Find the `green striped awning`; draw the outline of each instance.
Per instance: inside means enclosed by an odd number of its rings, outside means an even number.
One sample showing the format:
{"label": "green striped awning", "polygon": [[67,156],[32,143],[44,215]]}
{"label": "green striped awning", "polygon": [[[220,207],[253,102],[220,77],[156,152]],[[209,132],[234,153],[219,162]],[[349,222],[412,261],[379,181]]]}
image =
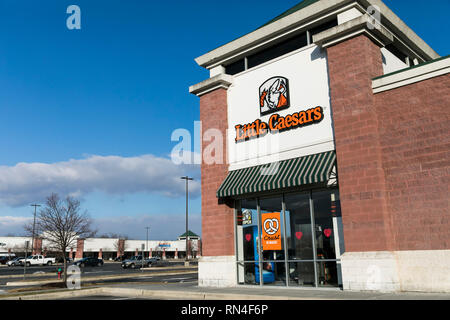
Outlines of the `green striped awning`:
{"label": "green striped awning", "polygon": [[217,197],[221,198],[237,196],[247,194],[274,190],[301,186],[309,184],[322,183],[327,182],[330,177],[336,158],[335,150],[328,152],[301,157],[273,163],[238,170],[229,172],[226,178],[220,187],[217,192]]}

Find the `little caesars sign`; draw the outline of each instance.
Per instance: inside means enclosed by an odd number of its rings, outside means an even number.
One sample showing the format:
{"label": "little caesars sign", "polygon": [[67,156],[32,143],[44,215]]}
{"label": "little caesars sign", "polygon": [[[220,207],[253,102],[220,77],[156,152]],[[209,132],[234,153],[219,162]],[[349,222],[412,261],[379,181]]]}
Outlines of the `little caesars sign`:
{"label": "little caesars sign", "polygon": [[267,122],[257,119],[253,122],[245,125],[239,124],[234,127],[236,134],[235,142],[237,143],[264,136],[268,133],[276,133],[298,128],[321,122],[324,118],[323,108],[319,106],[303,111],[293,113],[285,116],[281,116],[275,112],[290,108],[289,89],[289,82],[287,78],[281,77],[274,77],[265,81],[259,89],[259,106],[261,116],[274,113]]}

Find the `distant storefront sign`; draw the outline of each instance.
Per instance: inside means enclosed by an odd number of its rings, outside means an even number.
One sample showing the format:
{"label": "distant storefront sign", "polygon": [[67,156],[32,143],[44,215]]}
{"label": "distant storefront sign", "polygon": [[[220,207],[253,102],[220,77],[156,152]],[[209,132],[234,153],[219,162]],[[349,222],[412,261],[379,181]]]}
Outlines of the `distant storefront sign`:
{"label": "distant storefront sign", "polygon": [[243,225],[251,225],[252,223],[252,211],[247,209],[248,210],[244,210],[242,214],[242,219]]}

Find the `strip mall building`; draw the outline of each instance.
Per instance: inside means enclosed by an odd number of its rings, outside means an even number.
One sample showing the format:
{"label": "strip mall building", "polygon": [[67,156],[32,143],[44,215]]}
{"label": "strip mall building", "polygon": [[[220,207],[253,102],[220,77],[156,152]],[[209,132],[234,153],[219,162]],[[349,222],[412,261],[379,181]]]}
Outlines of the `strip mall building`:
{"label": "strip mall building", "polygon": [[[158,256],[164,259],[177,259],[186,257],[186,242],[185,233],[175,241],[134,240],[114,238],[88,238],[84,239],[80,238],[73,242],[67,249],[67,257],[75,260],[90,257],[94,257],[106,260],[112,260],[118,257],[123,256],[130,257],[134,255],[140,255],[144,251],[144,255],[152,257]],[[47,240],[40,237],[30,238],[32,237],[0,237],[0,256],[11,256],[22,257],[26,254],[42,254],[49,257],[60,257],[61,253],[52,249],[52,243]],[[190,231],[188,240],[189,258],[201,256],[201,239]],[[29,246],[25,247],[28,241]],[[142,246],[145,246],[143,251]]]}
{"label": "strip mall building", "polygon": [[[203,255],[199,263],[199,285],[204,286],[236,286],[243,285],[305,287],[341,287],[348,290],[450,292],[450,225],[449,221],[450,123],[450,57],[441,57],[420,38],[380,0],[305,0],[255,31],[211,51],[196,59],[197,63],[210,71],[210,78],[190,87],[190,92],[200,97],[200,114],[203,134],[221,131],[226,149],[222,163],[202,164],[202,219]],[[210,140],[204,139],[202,152],[208,152]]]}

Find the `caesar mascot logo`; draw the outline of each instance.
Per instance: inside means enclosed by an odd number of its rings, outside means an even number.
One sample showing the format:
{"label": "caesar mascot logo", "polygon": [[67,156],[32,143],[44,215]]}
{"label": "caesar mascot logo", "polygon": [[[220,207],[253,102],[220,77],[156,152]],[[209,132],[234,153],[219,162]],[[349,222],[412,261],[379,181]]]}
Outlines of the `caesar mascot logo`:
{"label": "caesar mascot logo", "polygon": [[259,96],[261,116],[275,112],[280,110],[289,108],[289,88],[288,79],[283,77],[273,77],[264,82],[259,89]]}

